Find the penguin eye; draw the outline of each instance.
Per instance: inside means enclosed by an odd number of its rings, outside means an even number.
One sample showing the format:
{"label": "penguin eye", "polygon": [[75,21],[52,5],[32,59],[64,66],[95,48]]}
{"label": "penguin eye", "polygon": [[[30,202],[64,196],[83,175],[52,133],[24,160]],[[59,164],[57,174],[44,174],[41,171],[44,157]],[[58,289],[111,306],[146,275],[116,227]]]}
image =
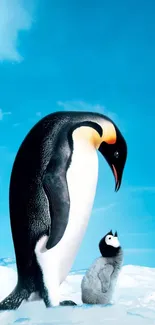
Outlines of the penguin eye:
{"label": "penguin eye", "polygon": [[114,157],[117,158],[119,157],[119,152],[117,151],[114,152]]}

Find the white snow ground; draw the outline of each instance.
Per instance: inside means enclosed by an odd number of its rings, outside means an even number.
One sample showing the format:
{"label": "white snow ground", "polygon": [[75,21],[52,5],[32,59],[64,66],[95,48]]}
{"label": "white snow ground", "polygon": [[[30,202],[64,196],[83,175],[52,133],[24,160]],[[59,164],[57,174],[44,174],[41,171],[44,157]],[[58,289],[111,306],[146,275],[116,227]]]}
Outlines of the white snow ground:
{"label": "white snow ground", "polygon": [[[155,324],[155,269],[137,266],[128,265],[123,267],[118,280],[117,285],[113,299],[113,304],[105,307],[101,306],[89,306],[85,305],[81,306],[81,298],[80,287],[81,281],[84,271],[80,271],[75,273],[71,273],[61,287],[62,295],[62,299],[71,299],[80,305],[77,307],[57,307],[49,309],[46,309],[42,301],[38,301],[22,304],[17,311],[5,312],[0,313],[0,325],[22,324],[35,325],[62,325],[79,324],[86,325],[105,324],[138,325],[148,324],[147,325]],[[0,266],[0,302],[14,288],[17,278],[15,268],[12,264],[11,267],[4,266]]]}

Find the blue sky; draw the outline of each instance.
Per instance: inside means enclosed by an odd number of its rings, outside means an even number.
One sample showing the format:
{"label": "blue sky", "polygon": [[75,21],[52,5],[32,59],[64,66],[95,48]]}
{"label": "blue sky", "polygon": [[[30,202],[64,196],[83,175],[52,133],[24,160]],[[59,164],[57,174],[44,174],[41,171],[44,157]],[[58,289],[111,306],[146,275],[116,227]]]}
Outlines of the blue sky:
{"label": "blue sky", "polygon": [[75,269],[87,267],[98,255],[98,241],[110,228],[117,229],[120,235],[120,240],[125,252],[124,264],[136,264],[155,267],[155,172],[154,168],[155,164],[154,138],[155,120],[155,46],[154,38],[155,28],[155,5],[152,0],[144,1],[127,0],[109,1],[98,0],[92,1],[81,0],[77,1],[48,0],[44,1],[37,0],[2,0],[0,4],[0,253],[1,257],[14,256],[12,240],[10,229],[8,205],[8,191],[10,174],[14,158],[21,142],[31,127],[42,117],[51,112],[58,110],[83,110],[100,111],[112,117],[123,133],[128,143],[128,157],[121,189],[118,193],[114,193],[114,180],[110,170],[105,161],[99,155],[100,169],[98,186],[92,214],[86,235],[84,239],[74,265]]}

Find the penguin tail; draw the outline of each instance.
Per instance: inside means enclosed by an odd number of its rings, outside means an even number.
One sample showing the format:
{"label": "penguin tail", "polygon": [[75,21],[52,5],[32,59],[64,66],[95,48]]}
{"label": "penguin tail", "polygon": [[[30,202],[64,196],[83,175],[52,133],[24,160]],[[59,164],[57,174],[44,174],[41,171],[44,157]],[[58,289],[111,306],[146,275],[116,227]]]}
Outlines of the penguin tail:
{"label": "penguin tail", "polygon": [[0,311],[10,310],[14,310],[18,308],[24,299],[28,300],[27,299],[29,298],[29,294],[27,290],[28,289],[23,289],[18,283],[17,285],[13,291],[3,300],[0,303]]}

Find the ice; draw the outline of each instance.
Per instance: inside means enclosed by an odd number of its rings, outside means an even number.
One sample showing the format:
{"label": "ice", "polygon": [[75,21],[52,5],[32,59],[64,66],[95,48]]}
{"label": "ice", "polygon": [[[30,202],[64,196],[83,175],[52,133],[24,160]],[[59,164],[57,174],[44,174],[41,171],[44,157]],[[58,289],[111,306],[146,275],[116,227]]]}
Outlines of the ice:
{"label": "ice", "polygon": [[[155,269],[137,266],[128,265],[123,267],[119,277],[114,295],[112,304],[107,306],[92,306],[82,305],[81,298],[80,286],[83,275],[85,271],[81,271],[73,272],[67,277],[66,281],[62,284],[61,289],[62,300],[66,299],[70,299],[78,303],[78,307],[57,307],[46,309],[42,301],[35,301],[27,303],[23,303],[17,311],[5,312],[0,313],[0,325],[22,324],[35,325],[63,325],[80,324],[84,325],[105,324],[121,324],[125,325],[132,324],[141,325],[146,324],[148,325],[155,324]],[[10,264],[9,266],[0,266],[0,300],[2,300],[14,287],[16,285],[17,277],[14,264]]]}

